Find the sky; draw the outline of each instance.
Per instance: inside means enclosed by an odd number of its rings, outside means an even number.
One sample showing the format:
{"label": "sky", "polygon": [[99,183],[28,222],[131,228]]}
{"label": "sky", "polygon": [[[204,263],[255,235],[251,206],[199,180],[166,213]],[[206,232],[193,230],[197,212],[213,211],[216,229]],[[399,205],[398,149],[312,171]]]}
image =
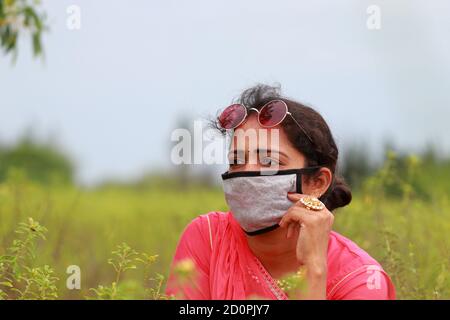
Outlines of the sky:
{"label": "sky", "polygon": [[[354,0],[279,1],[249,0],[208,1],[132,0],[126,2],[115,0],[47,0],[43,2],[49,28],[43,39],[45,59],[32,59],[28,37],[20,40],[19,57],[14,65],[7,56],[0,56],[0,142],[12,143],[29,128],[39,139],[56,141],[74,158],[77,165],[77,181],[91,185],[109,177],[121,179],[136,177],[146,170],[162,170],[171,166],[170,156],[171,134],[182,118],[203,119],[214,116],[218,109],[224,108],[244,89],[256,83],[280,84],[285,95],[312,106],[322,114],[330,126],[340,149],[344,150],[355,143],[366,144],[375,154],[387,140],[405,150],[418,151],[427,143],[434,143],[443,154],[450,154],[450,136],[448,126],[450,114],[450,2],[446,0],[423,1],[419,0],[374,1]],[[67,26],[69,5],[77,5],[81,11],[81,30],[70,30]],[[380,10],[380,29],[372,30],[367,27],[367,7],[377,5]]]}

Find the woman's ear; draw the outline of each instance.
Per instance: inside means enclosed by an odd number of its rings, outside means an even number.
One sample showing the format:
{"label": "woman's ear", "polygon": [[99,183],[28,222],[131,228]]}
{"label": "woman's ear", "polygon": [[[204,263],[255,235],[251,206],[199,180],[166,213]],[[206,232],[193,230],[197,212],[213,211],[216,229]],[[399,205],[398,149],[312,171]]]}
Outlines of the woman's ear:
{"label": "woman's ear", "polygon": [[307,176],[303,184],[304,188],[303,193],[314,196],[318,198],[326,192],[332,181],[333,175],[330,169],[323,166],[317,173],[312,176]]}
{"label": "woman's ear", "polygon": [[322,167],[316,175],[314,176],[313,181],[313,194],[318,198],[324,194],[332,183],[333,175],[330,169],[325,167]]}

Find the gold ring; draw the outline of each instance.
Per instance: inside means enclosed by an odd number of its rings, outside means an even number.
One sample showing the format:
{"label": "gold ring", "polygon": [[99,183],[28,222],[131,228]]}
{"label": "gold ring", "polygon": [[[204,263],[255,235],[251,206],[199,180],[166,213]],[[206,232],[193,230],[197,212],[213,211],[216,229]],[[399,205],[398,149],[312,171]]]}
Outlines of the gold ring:
{"label": "gold ring", "polygon": [[299,201],[309,210],[319,211],[325,208],[325,205],[318,199],[314,197],[308,196],[304,197],[302,197]]}

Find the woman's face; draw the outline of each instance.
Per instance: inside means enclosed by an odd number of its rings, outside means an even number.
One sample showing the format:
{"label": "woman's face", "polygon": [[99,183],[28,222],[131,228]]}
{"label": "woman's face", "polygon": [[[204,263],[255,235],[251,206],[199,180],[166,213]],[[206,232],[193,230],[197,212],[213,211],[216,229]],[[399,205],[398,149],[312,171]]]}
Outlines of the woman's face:
{"label": "woman's face", "polygon": [[[272,128],[265,128],[260,125],[257,119],[255,112],[251,112],[244,123],[235,129],[231,147],[228,156],[230,165],[229,172],[246,171],[275,170],[297,169],[305,167],[306,159],[302,153],[291,144],[283,128],[279,125]],[[318,175],[313,179],[308,179],[304,177],[302,183],[304,193],[317,196],[324,193],[331,182],[332,172],[327,168],[321,168],[320,172],[325,174]]]}

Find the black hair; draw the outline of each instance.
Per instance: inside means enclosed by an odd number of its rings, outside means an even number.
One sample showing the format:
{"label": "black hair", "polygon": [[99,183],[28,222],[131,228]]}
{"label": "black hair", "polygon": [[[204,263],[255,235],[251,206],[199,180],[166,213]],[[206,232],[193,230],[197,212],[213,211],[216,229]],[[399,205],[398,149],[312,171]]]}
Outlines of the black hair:
{"label": "black hair", "polygon": [[[239,97],[232,102],[242,104],[247,108],[255,108],[259,110],[263,105],[272,100],[281,100],[286,103],[291,114],[301,125],[312,140],[311,142],[302,130],[298,130],[297,124],[293,121],[291,117],[286,117],[281,125],[292,145],[304,155],[307,162],[307,166],[321,166],[329,168],[333,175],[332,183],[326,192],[319,198],[330,211],[348,205],[352,199],[352,194],[350,188],[342,177],[336,174],[336,168],[339,152],[329,127],[323,117],[314,109],[301,103],[282,96],[280,86],[271,86],[263,84],[258,84],[243,91]],[[214,127],[224,133],[226,132],[215,122]]]}

